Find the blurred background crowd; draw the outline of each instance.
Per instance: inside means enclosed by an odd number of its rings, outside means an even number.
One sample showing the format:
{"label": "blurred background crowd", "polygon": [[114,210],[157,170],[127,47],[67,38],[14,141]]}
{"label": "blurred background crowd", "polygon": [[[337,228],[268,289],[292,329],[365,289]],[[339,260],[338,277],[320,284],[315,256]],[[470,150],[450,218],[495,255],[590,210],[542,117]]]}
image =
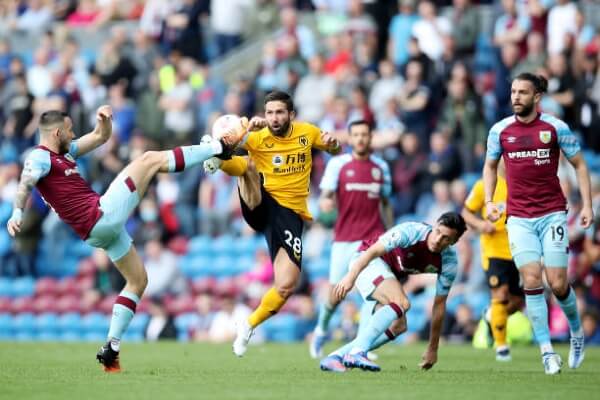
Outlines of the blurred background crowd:
{"label": "blurred background crowd", "polygon": [[[10,215],[24,155],[37,141],[36,123],[41,111],[58,108],[71,114],[77,135],[92,130],[97,106],[110,103],[114,113],[113,138],[80,162],[80,170],[96,191],[103,193],[117,173],[142,151],[198,142],[216,117],[225,113],[251,116],[262,113],[263,95],[276,88],[292,94],[299,120],[311,122],[345,141],[349,121],[367,119],[374,128],[373,149],[389,163],[393,176],[392,202],[397,221],[413,220],[432,221],[445,210],[460,210],[471,187],[480,176],[489,126],[510,113],[510,77],[527,70],[548,77],[549,89],[542,101],[542,110],[564,119],[580,137],[591,172],[596,215],[600,215],[600,4],[591,0],[343,0],[5,0],[0,2],[0,222],[3,227]],[[224,174],[206,175],[200,167],[175,175],[159,175],[126,226],[145,259],[150,285],[125,340],[159,339],[230,341],[234,335],[231,321],[249,312],[270,285],[272,272],[264,241],[242,221],[235,180]],[[111,307],[124,282],[105,255],[81,242],[34,193],[26,211],[23,232],[15,241],[0,229],[0,340],[104,340]],[[303,280],[295,297],[257,333],[265,340],[303,340],[315,322],[316,301],[323,295],[328,273],[332,221],[318,216],[318,185],[329,156],[315,153],[310,202],[315,219],[305,232]],[[570,207],[571,261],[568,272],[578,295],[588,342],[600,344],[600,220],[587,232],[578,227],[575,217],[580,203],[573,169],[563,159],[559,173]],[[470,232],[457,245],[461,269],[450,299],[444,336],[451,341],[470,341],[490,297],[480,262],[478,236]],[[434,278],[416,275],[405,284],[413,304],[409,314],[409,332],[398,340],[414,341],[426,334]],[[357,296],[335,315],[336,338],[352,337],[356,328]],[[550,306],[552,336],[559,341],[568,337],[568,325],[557,305]]]}

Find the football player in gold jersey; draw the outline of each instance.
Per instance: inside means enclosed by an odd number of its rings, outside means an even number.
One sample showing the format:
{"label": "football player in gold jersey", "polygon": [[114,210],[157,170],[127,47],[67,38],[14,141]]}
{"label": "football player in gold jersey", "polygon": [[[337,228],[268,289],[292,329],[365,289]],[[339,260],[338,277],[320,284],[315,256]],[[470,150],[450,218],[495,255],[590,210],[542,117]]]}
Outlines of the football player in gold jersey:
{"label": "football player in gold jersey", "polygon": [[[248,342],[256,327],[276,313],[293,293],[299,279],[302,257],[302,235],[305,221],[313,219],[307,208],[312,160],[312,148],[335,154],[340,152],[340,144],[334,137],[311,124],[294,120],[295,114],[293,101],[286,92],[274,91],[266,96],[264,104],[265,118],[255,117],[250,120],[247,134],[241,140],[239,146],[248,151],[248,158],[236,156],[221,163],[219,167],[227,174],[239,177],[238,188],[244,219],[253,229],[264,234],[268,245],[274,269],[274,285],[263,297],[260,304],[247,320],[238,322],[237,335],[233,345],[233,352],[240,357],[246,352]],[[214,168],[216,160],[212,158],[204,167],[209,171]]]}
{"label": "football player in gold jersey", "polygon": [[490,324],[496,348],[496,360],[501,361],[511,361],[510,351],[507,342],[507,334],[506,329],[508,316],[522,307],[523,303],[523,294],[520,284],[519,273],[512,259],[505,222],[506,216],[507,185],[504,176],[503,161],[498,170],[498,180],[493,200],[495,204],[504,205],[500,209],[501,214],[496,222],[491,222],[487,217],[483,183],[481,179],[476,182],[465,202],[462,215],[469,226],[481,235],[480,240],[482,265],[486,273],[488,283],[491,293],[491,319]]}

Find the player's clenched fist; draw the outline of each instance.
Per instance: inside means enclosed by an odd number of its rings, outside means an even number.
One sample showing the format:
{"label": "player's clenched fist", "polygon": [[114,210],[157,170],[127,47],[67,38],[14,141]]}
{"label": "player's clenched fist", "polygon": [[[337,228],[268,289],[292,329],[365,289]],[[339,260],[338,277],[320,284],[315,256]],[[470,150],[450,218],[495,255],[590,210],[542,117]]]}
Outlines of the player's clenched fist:
{"label": "player's clenched fist", "polygon": [[111,106],[107,105],[103,105],[98,108],[96,117],[98,122],[100,123],[105,122],[112,120],[112,110]]}
{"label": "player's clenched fist", "polygon": [[493,202],[490,201],[486,203],[486,211],[488,220],[492,222],[496,222],[500,218],[501,214],[500,210],[497,204]]}
{"label": "player's clenched fist", "polygon": [[248,126],[248,131],[257,131],[264,128],[268,125],[268,123],[266,119],[258,116],[256,116],[250,119]]}
{"label": "player's clenched fist", "polygon": [[339,143],[337,139],[330,134],[331,133],[321,131],[321,139],[324,144],[330,149],[335,149],[339,148]]}

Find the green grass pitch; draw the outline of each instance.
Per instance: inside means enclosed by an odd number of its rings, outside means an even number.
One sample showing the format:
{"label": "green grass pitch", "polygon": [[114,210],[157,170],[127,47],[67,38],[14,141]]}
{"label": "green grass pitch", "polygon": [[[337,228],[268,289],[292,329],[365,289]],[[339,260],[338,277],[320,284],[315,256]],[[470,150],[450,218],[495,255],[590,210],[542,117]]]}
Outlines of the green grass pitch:
{"label": "green grass pitch", "polygon": [[407,346],[389,345],[379,350],[379,362],[383,369],[380,373],[353,371],[342,374],[323,373],[318,368],[318,362],[309,358],[306,344],[271,344],[251,346],[244,358],[236,359],[228,345],[164,343],[124,344],[122,348],[122,373],[109,375],[103,373],[94,359],[98,344],[20,343],[0,342],[0,399],[169,399],[301,399],[305,400],[334,399],[462,399],[560,399],[565,400],[598,398],[600,390],[600,348],[587,348],[585,362],[579,370],[570,370],[566,364],[568,351],[566,346],[556,347],[564,361],[563,372],[557,376],[545,376],[537,347],[518,347],[513,349],[513,362],[497,364],[492,350],[475,350],[468,346],[444,345],[440,348],[438,364],[430,371],[420,371],[417,366],[425,343]]}

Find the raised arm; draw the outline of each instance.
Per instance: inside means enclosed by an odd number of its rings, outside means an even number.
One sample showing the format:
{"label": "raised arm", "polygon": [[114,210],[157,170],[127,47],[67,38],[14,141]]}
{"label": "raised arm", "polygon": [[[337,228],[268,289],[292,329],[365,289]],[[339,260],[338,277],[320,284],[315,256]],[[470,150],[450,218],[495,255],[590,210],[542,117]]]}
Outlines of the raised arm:
{"label": "raised arm", "polygon": [[104,105],[99,107],[96,114],[96,125],[93,131],[83,136],[77,140],[77,154],[72,156],[81,156],[95,149],[108,141],[112,133],[112,108],[108,105]]}

